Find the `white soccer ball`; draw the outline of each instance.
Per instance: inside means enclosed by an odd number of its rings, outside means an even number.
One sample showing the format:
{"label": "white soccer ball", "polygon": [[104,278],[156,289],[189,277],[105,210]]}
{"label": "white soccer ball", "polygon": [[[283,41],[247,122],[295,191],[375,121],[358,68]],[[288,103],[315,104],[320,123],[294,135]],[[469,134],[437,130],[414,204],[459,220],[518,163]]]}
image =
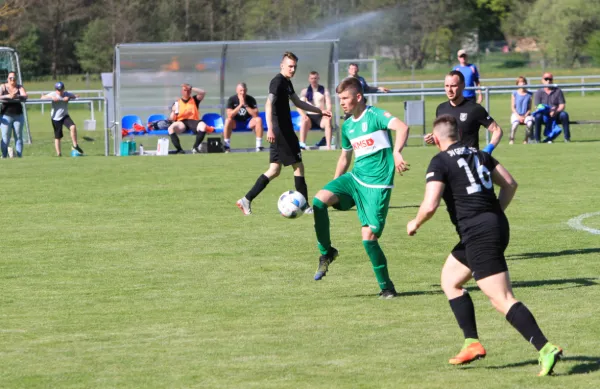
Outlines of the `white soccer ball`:
{"label": "white soccer ball", "polygon": [[281,215],[287,218],[295,218],[300,217],[304,213],[303,211],[307,204],[306,200],[302,194],[296,191],[286,191],[279,197],[278,204],[278,208]]}

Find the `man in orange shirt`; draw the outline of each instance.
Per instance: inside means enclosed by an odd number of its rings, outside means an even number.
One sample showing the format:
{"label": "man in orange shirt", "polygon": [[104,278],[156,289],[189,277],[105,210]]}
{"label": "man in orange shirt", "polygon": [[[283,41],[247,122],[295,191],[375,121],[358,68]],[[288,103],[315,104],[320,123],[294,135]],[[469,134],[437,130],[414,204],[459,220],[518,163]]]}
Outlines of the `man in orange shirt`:
{"label": "man in orange shirt", "polygon": [[185,154],[185,151],[181,147],[178,135],[179,134],[189,130],[196,134],[196,139],[192,151],[193,155],[200,152],[199,147],[203,140],[207,131],[211,132],[215,130],[201,121],[198,106],[205,96],[205,91],[199,88],[194,88],[189,84],[182,84],[181,89],[181,98],[173,105],[170,117],[173,122],[168,128],[168,132],[172,142],[176,149],[176,154]]}

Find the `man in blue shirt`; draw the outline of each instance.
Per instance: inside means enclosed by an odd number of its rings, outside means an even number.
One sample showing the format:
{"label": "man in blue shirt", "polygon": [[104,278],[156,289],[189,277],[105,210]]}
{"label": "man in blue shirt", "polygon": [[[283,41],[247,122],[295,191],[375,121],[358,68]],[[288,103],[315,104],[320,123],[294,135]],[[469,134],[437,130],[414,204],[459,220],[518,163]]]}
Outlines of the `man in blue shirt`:
{"label": "man in blue shirt", "polygon": [[[459,64],[452,69],[460,72],[464,75],[465,81],[465,87],[481,86],[479,78],[479,73],[477,67],[473,64],[468,63],[468,56],[465,50],[460,49],[457,53]],[[473,99],[475,96],[475,90],[463,90],[463,96],[468,99]],[[481,91],[477,90],[477,102],[479,105],[482,101],[482,95]]]}
{"label": "man in blue shirt", "polygon": [[368,84],[364,78],[358,74],[359,68],[357,63],[350,63],[348,67],[348,76],[357,78],[361,84],[363,88],[364,93],[374,93],[381,92],[386,93],[390,91],[389,89],[381,86],[377,87],[373,87],[368,85]]}

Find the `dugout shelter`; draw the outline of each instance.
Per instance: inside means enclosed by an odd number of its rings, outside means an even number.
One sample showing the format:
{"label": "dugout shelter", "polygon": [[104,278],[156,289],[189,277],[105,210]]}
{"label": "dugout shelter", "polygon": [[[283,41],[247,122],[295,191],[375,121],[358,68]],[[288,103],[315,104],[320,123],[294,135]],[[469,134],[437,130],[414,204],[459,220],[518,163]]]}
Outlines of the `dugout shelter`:
{"label": "dugout shelter", "polygon": [[339,83],[338,66],[338,40],[290,40],[286,41],[237,41],[203,42],[135,43],[120,44],[115,47],[114,82],[115,144],[115,155],[119,154],[119,145],[121,141],[121,118],[134,114],[144,122],[153,115],[168,114],[172,105],[180,96],[180,85],[185,83],[204,89],[207,95],[200,106],[201,114],[216,113],[224,117],[227,99],[234,94],[236,85],[244,81],[248,87],[248,93],[256,98],[260,112],[264,110],[270,80],[280,71],[279,66],[284,52],[291,51],[299,57],[297,72],[292,80],[297,95],[308,85],[308,75],[311,70],[319,71],[321,82],[330,92],[335,101],[334,127],[337,131],[335,119],[341,117],[334,87]]}

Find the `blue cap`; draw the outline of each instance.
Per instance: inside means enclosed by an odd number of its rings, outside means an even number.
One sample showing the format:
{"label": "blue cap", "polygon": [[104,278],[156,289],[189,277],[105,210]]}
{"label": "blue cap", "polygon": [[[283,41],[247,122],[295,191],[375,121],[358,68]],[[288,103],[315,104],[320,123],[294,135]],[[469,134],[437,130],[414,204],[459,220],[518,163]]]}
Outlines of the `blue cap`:
{"label": "blue cap", "polygon": [[65,86],[64,87],[64,83],[60,81],[55,84],[55,89],[58,90],[64,90]]}

